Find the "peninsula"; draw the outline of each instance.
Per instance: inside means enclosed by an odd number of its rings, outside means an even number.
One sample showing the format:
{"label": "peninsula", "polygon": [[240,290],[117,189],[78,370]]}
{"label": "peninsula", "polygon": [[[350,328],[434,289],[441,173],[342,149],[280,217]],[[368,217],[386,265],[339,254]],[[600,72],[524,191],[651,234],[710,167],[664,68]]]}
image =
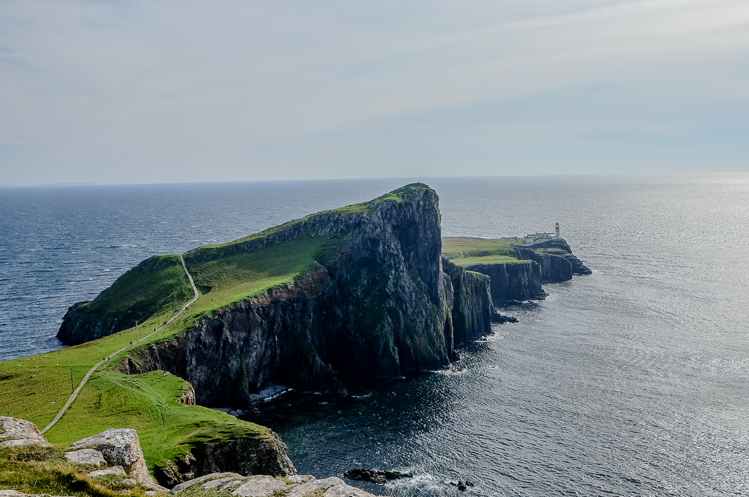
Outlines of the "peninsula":
{"label": "peninsula", "polygon": [[564,240],[556,239],[526,247],[512,239],[442,238],[437,194],[424,184],[410,184],[371,201],[311,215],[226,244],[199,247],[184,254],[152,256],[121,276],[94,300],[73,305],[65,315],[58,337],[71,348],[0,364],[0,398],[4,398],[1,415],[24,419],[44,427],[55,418],[76,383],[99,362],[73,404],[45,434],[52,444],[69,444],[112,428],[136,429],[148,468],[159,483],[169,487],[219,470],[244,474],[294,475],[295,471],[281,440],[270,430],[207,407],[248,407],[257,393],[273,384],[342,395],[352,384],[402,378],[445,367],[456,355],[456,348],[491,332],[491,322],[502,320],[494,305],[543,296],[542,283],[564,280],[589,271],[574,256]]}

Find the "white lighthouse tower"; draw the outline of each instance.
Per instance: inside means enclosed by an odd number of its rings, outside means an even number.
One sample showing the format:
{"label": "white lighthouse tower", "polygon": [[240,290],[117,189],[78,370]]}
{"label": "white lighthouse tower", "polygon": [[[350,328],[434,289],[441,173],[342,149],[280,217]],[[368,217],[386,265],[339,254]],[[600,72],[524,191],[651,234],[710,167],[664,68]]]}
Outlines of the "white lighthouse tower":
{"label": "white lighthouse tower", "polygon": [[554,235],[554,236],[556,239],[560,239],[561,238],[560,231],[560,227],[558,221],[555,226]]}

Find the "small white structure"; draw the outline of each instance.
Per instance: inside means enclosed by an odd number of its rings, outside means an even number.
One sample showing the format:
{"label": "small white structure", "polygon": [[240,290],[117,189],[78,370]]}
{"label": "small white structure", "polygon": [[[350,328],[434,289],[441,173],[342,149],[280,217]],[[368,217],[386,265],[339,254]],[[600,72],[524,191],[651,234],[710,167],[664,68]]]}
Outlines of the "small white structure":
{"label": "small white structure", "polygon": [[559,223],[557,222],[553,233],[545,232],[532,233],[524,235],[524,244],[527,245],[536,243],[540,243],[546,241],[554,239],[561,239],[560,228]]}

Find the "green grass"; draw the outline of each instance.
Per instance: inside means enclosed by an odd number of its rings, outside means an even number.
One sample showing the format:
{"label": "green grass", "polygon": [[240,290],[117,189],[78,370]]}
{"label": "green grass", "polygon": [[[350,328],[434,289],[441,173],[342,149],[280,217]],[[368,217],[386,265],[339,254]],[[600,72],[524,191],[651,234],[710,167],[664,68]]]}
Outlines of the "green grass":
{"label": "green grass", "polygon": [[110,336],[65,349],[0,363],[0,414],[33,421],[41,430],[51,421],[67,400],[72,392],[71,385],[71,369],[73,377],[73,383],[76,388],[88,370],[111,353],[136,340],[136,336],[142,337],[172,315],[160,314],[152,317],[139,326],[139,330],[132,328]]}
{"label": "green grass", "polygon": [[178,255],[164,255],[150,258],[121,276],[108,288],[103,291],[93,300],[82,305],[80,310],[88,313],[95,314],[101,318],[128,316],[133,322],[137,319],[144,319],[163,310],[177,310],[192,297],[193,293]]}
{"label": "green grass", "polygon": [[447,237],[442,239],[442,255],[449,259],[455,259],[469,257],[478,257],[490,255],[502,255],[510,257],[514,257],[514,251],[510,245],[517,239],[511,238],[490,239],[476,238],[455,238]]}
{"label": "green grass", "polygon": [[296,239],[253,252],[242,252],[218,259],[201,262],[189,263],[188,268],[201,292],[201,298],[192,306],[199,312],[216,309],[259,293],[272,287],[291,282],[299,275],[321,266],[315,260],[324,253],[338,248],[340,241],[332,238],[314,237]]}
{"label": "green grass", "polygon": [[133,487],[127,487],[122,484],[123,477],[95,478],[87,477],[87,473],[98,468],[76,465],[67,462],[64,457],[65,447],[58,445],[51,447],[30,446],[10,447],[0,447],[0,489],[11,489],[30,494],[40,494],[88,497],[143,497],[148,489],[140,485]]}
{"label": "green grass", "polygon": [[111,371],[96,372],[76,401],[58,424],[46,434],[49,441],[68,445],[82,438],[113,428],[134,428],[138,433],[147,463],[151,469],[154,465],[163,466],[167,460],[188,452],[198,444],[228,438],[265,438],[269,432],[267,428],[235,418],[225,413],[199,406],[185,406],[177,401],[187,384],[183,379],[158,371],[138,375],[127,375]]}
{"label": "green grass", "polygon": [[514,264],[529,263],[530,261],[519,260],[513,257],[498,255],[487,255],[489,256],[459,258],[451,259],[451,262],[459,266],[464,267],[480,264]]}
{"label": "green grass", "polygon": [[[265,436],[266,428],[240,421],[226,414],[197,406],[184,406],[175,401],[184,385],[184,380],[158,372],[130,377],[110,370],[133,349],[128,349],[94,374],[63,418],[46,435],[50,441],[67,444],[113,427],[127,427],[137,429],[149,467],[163,464],[165,460],[191,450],[197,444],[226,437]],[[293,282],[296,277],[321,266],[315,261],[341,246],[340,238],[299,238],[250,253],[240,253],[217,260],[194,263],[189,268],[197,284],[203,291],[199,299],[177,320],[138,347],[154,341],[165,340],[188,329],[207,313],[275,286]],[[30,420],[42,429],[50,422],[71,394],[71,368],[75,388],[90,368],[104,357],[135,340],[136,330],[130,329],[108,337],[46,354],[0,363],[0,396],[3,400],[0,414]],[[172,316],[171,312],[153,316],[140,326],[138,334],[141,338]],[[142,284],[131,277],[124,288],[140,287],[146,293],[153,274],[144,271]]]}

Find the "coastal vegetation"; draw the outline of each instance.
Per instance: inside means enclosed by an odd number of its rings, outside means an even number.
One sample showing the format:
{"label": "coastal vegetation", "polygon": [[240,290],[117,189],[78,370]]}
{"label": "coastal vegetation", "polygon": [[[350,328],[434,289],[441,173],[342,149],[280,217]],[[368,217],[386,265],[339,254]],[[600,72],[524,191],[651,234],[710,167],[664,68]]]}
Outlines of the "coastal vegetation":
{"label": "coastal vegetation", "polygon": [[84,466],[67,461],[65,457],[65,445],[55,444],[51,446],[30,445],[9,447],[0,447],[0,489],[12,489],[29,494],[60,495],[82,497],[145,497],[150,489],[141,485],[127,485],[122,482],[126,477],[122,475],[111,475],[105,478],[93,478],[86,474],[91,471],[100,468],[92,466]]}

